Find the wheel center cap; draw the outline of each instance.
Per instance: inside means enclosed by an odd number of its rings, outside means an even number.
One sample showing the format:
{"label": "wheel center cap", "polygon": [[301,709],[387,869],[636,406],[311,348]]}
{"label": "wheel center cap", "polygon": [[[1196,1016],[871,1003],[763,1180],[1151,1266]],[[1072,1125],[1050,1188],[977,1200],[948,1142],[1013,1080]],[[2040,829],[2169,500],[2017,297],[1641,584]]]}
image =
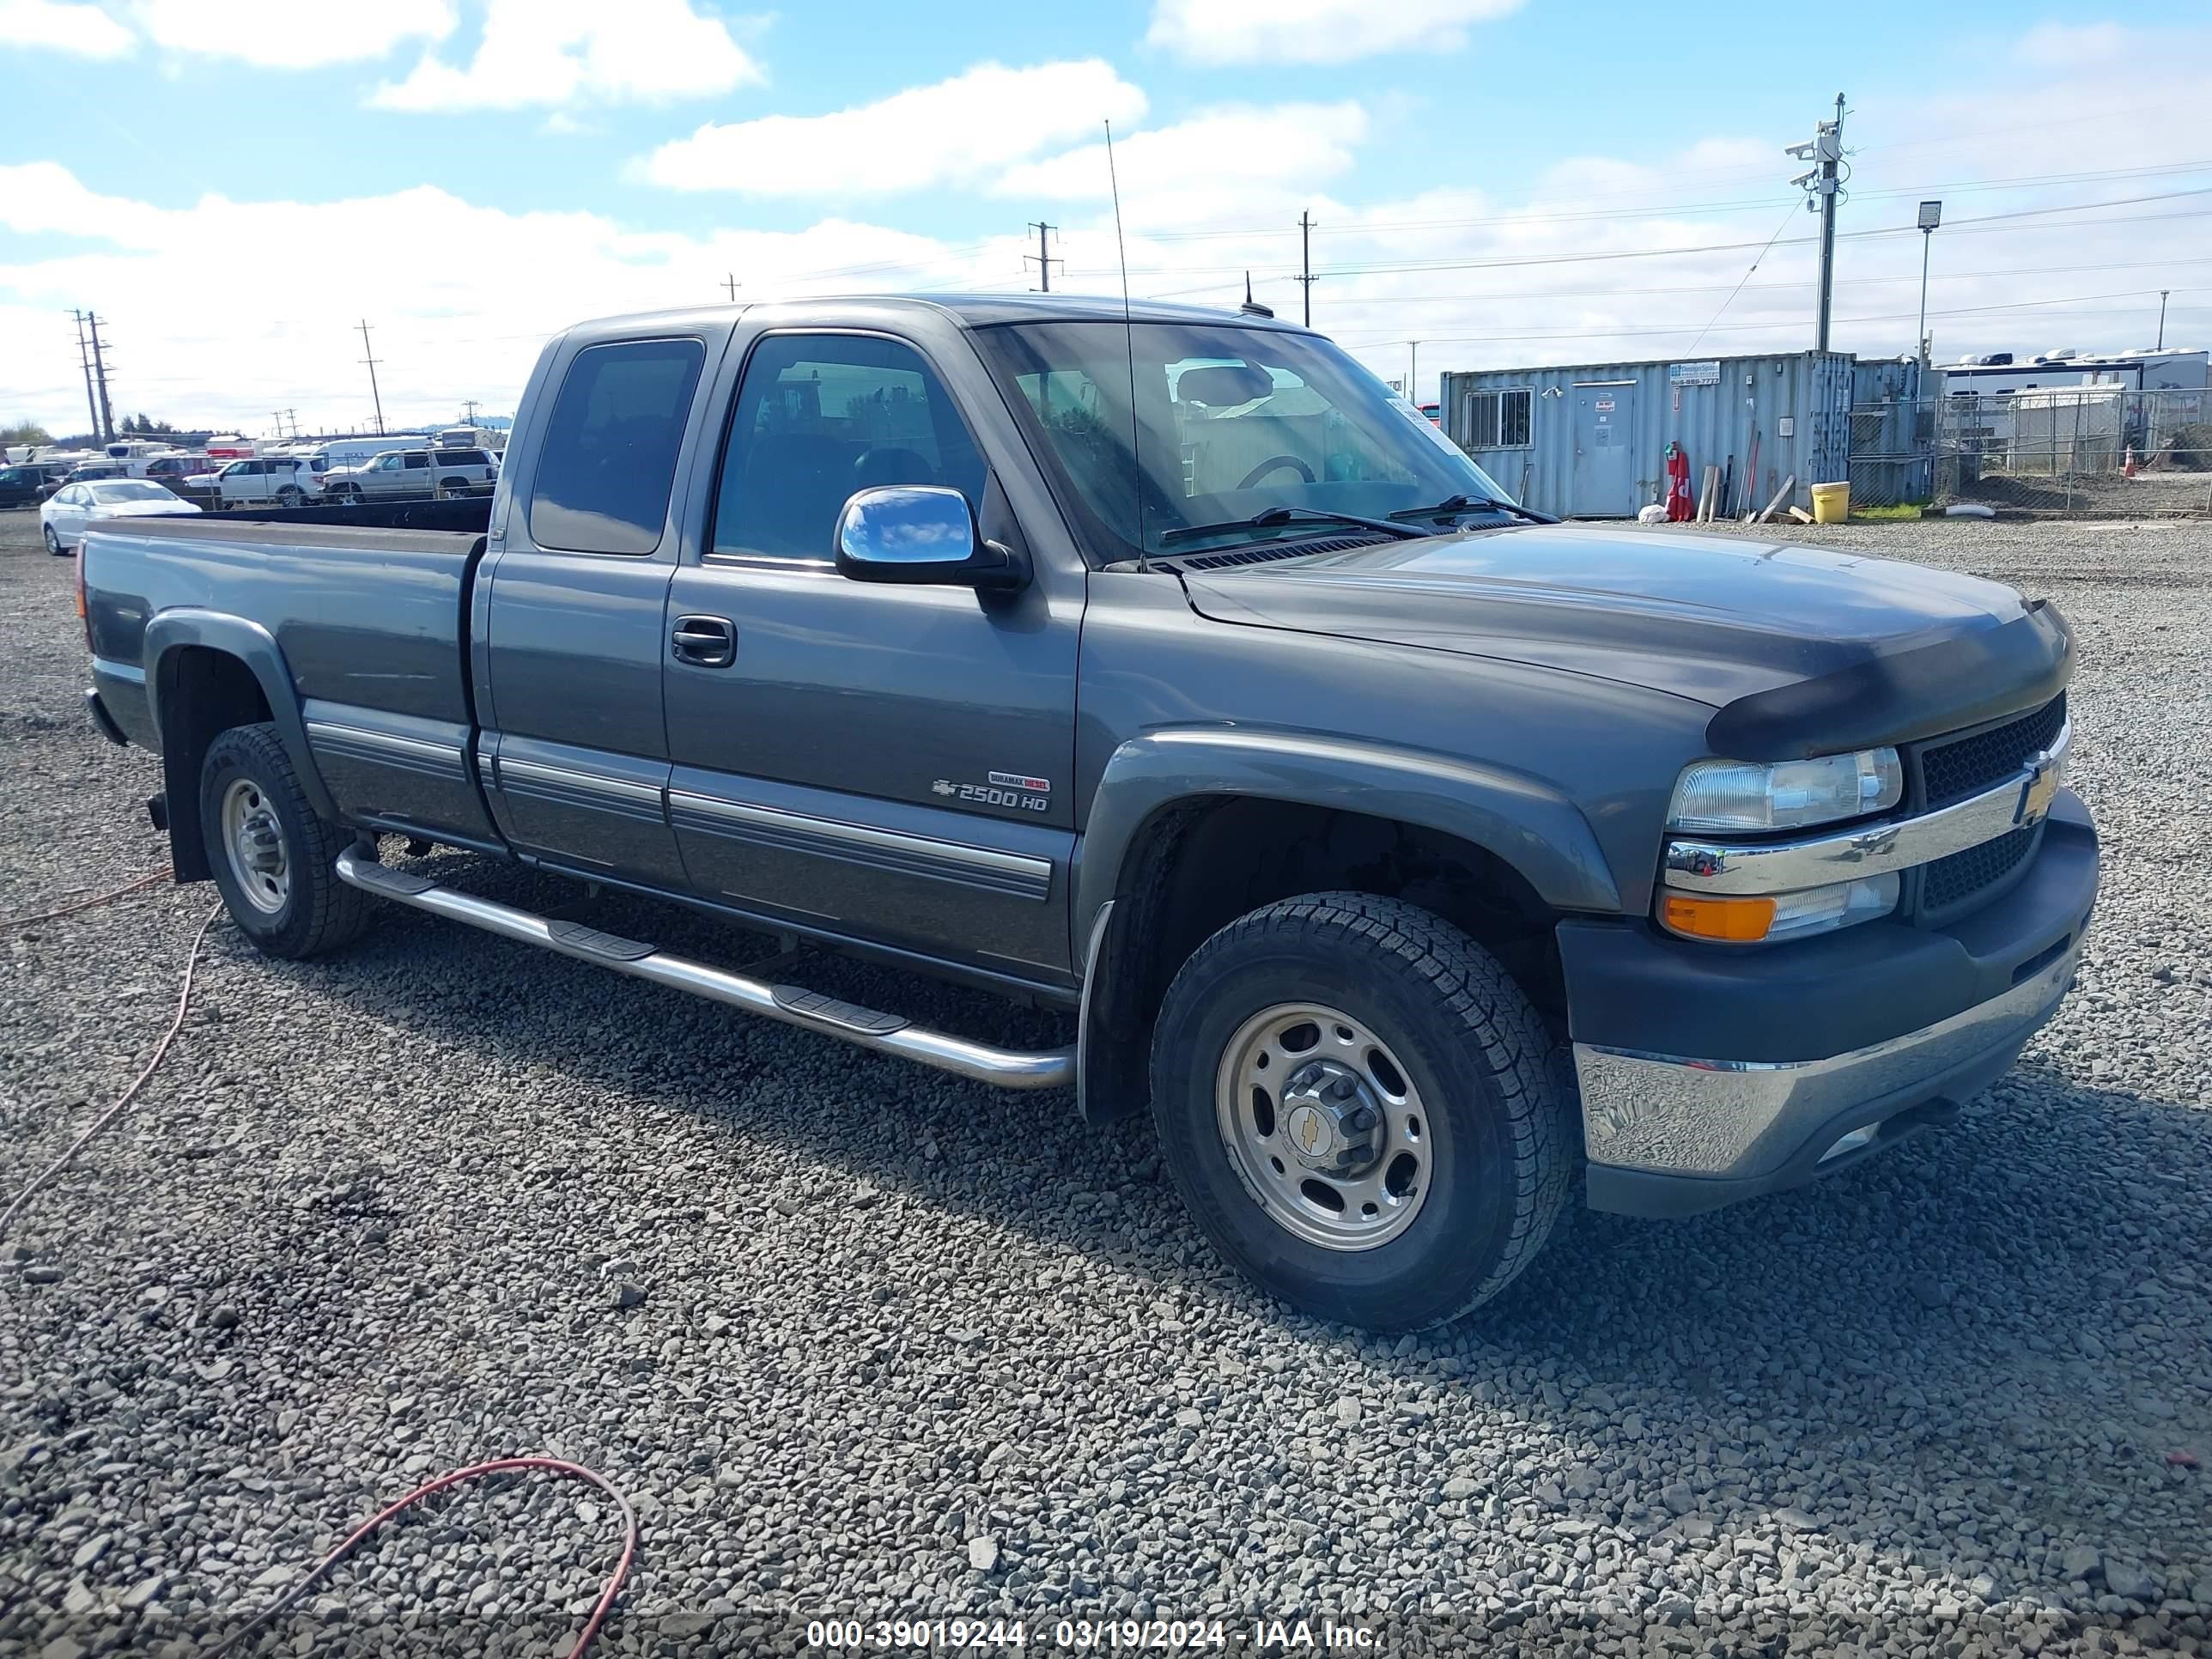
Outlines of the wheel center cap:
{"label": "wheel center cap", "polygon": [[1283,1132],[1294,1155],[1310,1170],[1339,1176],[1352,1175],[1372,1164],[1379,1155],[1383,1128],[1383,1115],[1370,1098],[1362,1079],[1348,1069],[1332,1061],[1316,1060],[1294,1071],[1282,1093]]}

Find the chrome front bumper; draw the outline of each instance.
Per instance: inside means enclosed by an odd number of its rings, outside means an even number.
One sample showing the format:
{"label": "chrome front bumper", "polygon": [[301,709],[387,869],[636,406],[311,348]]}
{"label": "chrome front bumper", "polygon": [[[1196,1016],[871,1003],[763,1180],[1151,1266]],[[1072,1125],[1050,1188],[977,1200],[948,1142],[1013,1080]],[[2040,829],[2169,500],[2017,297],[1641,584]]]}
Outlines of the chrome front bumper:
{"label": "chrome front bumper", "polygon": [[1934,1024],[1832,1057],[1796,1062],[1752,1062],[1662,1054],[1576,1043],[1592,1206],[1643,1213],[1691,1213],[1805,1180],[1941,1117],[2008,1070],[2029,1037],[2050,1019],[2073,981],[2080,949],[2078,933],[2055,959],[2036,969],[2011,989]]}

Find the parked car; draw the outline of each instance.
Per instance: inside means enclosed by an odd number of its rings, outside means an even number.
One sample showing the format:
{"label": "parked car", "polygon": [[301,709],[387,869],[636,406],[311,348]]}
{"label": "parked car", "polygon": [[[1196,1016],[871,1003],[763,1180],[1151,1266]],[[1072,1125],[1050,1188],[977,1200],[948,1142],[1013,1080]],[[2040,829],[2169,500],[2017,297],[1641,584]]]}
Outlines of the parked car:
{"label": "parked car", "polygon": [[35,507],[58,488],[70,469],[67,465],[35,462],[17,463],[0,469],[0,507],[10,508]]}
{"label": "parked car", "polygon": [[[215,881],[240,932],[271,957],[307,957],[354,938],[376,897],[964,1077],[1016,1088],[1066,1087],[1091,1123],[1150,1108],[1165,1169],[1220,1255],[1273,1293],[1321,1316],[1384,1330],[1431,1326],[1480,1306],[1528,1267],[1570,1198],[1635,1216],[1681,1216],[1825,1176],[1940,1123],[2008,1067],[2069,988],[2099,884],[2099,842],[2083,804],[2062,785],[2074,642],[2057,609],[1990,580],[1838,550],[1556,523],[1519,507],[1445,437],[1321,336],[1264,318],[1032,295],[716,307],[577,326],[548,344],[528,383],[495,501],[369,503],[348,525],[94,526],[81,567],[97,726],[158,751],[175,875]],[[380,862],[380,836],[466,848],[1065,1010],[1073,1041],[1001,1048],[808,986],[692,959],[582,917],[468,891],[469,861]],[[815,1109],[898,1114],[891,1086]]]}
{"label": "parked car", "polygon": [[210,496],[222,507],[273,501],[283,507],[297,507],[322,495],[324,480],[314,470],[308,457],[297,455],[273,455],[232,461],[216,472],[195,475],[183,481],[186,489]]}
{"label": "parked car", "polygon": [[498,465],[486,450],[472,449],[410,449],[388,452],[357,466],[333,468],[323,477],[324,489],[333,501],[357,501],[383,498],[447,498],[491,494],[498,478]]}
{"label": "parked car", "polygon": [[40,507],[42,535],[49,553],[64,556],[82,543],[86,526],[95,520],[177,514],[196,514],[201,510],[156,482],[140,479],[118,478],[65,484]]}
{"label": "parked car", "polygon": [[204,458],[183,454],[173,454],[153,458],[145,461],[137,474],[176,491],[185,489],[188,479],[198,473],[205,464]]}

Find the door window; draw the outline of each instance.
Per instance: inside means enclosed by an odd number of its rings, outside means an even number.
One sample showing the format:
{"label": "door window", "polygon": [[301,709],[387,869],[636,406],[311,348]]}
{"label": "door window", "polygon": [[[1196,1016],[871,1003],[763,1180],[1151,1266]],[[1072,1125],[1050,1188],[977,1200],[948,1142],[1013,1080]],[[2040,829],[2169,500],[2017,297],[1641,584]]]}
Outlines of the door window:
{"label": "door window", "polygon": [[404,467],[408,470],[427,470],[430,464],[430,458],[426,453],[414,452],[406,454],[404,459]]}
{"label": "door window", "polygon": [[532,538],[540,548],[629,555],[650,554],[659,544],[665,525],[676,464],[704,356],[702,342],[690,338],[617,343],[585,348],[571,362],[548,419],[536,465],[529,519]]}
{"label": "door window", "polygon": [[780,335],[762,341],[748,364],[733,407],[717,493],[712,551],[720,554],[827,562],[832,556],[836,521],[848,498],[860,489],[892,484],[930,484],[957,489],[978,512],[986,478],[986,465],[942,384],[915,348],[899,342],[860,336]]}

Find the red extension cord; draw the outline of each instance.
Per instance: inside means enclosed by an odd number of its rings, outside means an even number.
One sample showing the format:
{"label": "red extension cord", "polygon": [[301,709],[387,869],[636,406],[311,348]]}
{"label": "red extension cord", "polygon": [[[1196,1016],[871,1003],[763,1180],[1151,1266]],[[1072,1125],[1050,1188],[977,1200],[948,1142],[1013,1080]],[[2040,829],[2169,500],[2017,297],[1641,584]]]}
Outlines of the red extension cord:
{"label": "red extension cord", "polygon": [[[626,1529],[622,1553],[567,1659],[583,1659],[617,1598],[634,1562],[639,1540],[639,1527],[631,1504],[606,1479],[587,1468],[558,1458],[532,1455],[490,1460],[441,1475],[385,1508],[355,1529],[292,1587],[214,1650],[208,1659],[219,1659],[276,1618],[386,1522],[422,1501],[459,1484],[498,1474],[540,1471],[584,1482],[601,1491],[619,1509]],[[34,1178],[0,1212],[1,1235],[30,1199],[73,1163],[88,1144],[119,1118],[168,1053],[186,1018],[204,942],[222,909],[218,904],[199,925],[187,957],[175,1012],[150,1058],[116,1101],[74,1140],[63,1155]],[[47,912],[0,920],[0,929],[12,930],[72,915],[128,896],[165,878],[169,872],[159,870],[118,889]]]}

